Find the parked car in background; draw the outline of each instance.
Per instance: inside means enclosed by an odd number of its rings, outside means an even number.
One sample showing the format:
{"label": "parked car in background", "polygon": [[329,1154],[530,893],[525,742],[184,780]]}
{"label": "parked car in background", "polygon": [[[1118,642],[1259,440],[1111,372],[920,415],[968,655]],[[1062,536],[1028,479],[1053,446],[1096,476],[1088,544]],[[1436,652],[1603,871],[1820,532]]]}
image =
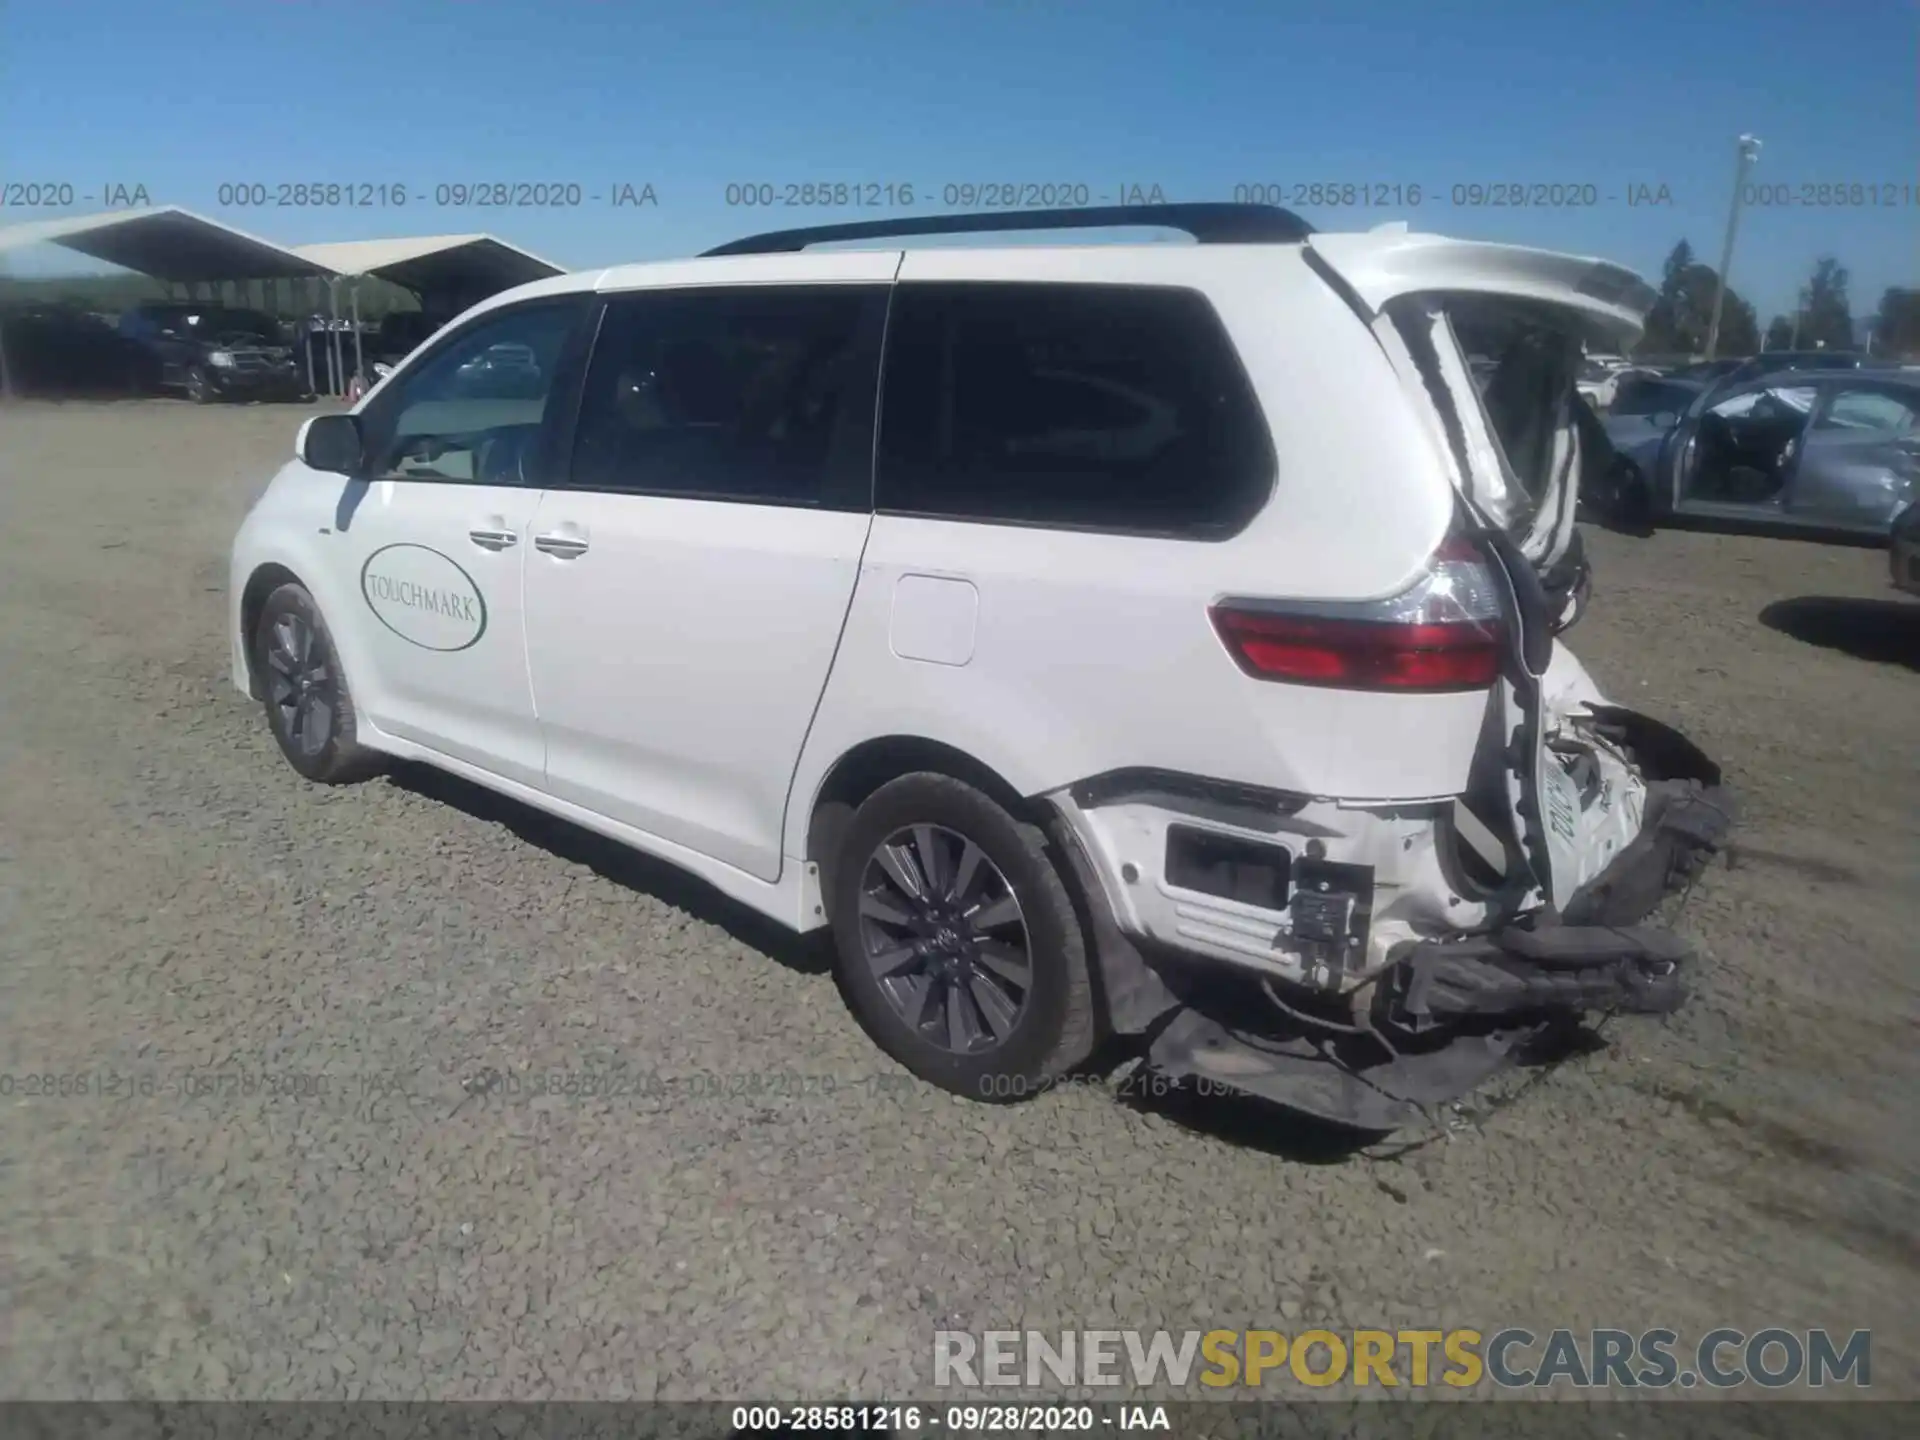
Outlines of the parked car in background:
{"label": "parked car in background", "polygon": [[1639,364],[1617,355],[1594,354],[1584,358],[1576,385],[1579,392],[1595,409],[1605,412],[1613,407],[1619,386],[1631,377],[1658,373],[1651,367]]}
{"label": "parked car in background", "polygon": [[1595,410],[1594,427],[1583,434],[1583,451],[1606,450],[1605,456],[1584,456],[1581,480],[1581,508],[1587,516],[1642,531],[1647,525],[1644,474],[1649,473],[1665,435],[1677,425],[1704,388],[1703,384],[1643,373],[1626,377],[1620,382],[1613,405],[1604,411]]}
{"label": "parked car in background", "polygon": [[1635,415],[1610,416],[1605,428],[1625,467],[1598,497],[1589,497],[1603,513],[1637,526],[1677,517],[1820,534],[1835,538],[1886,538],[1896,516],[1920,493],[1920,376],[1897,369],[1788,370],[1701,387],[1681,413],[1657,407],[1683,398],[1675,389],[1648,398],[1656,407]]}
{"label": "parked car in background", "polygon": [[1666,378],[1694,382],[1704,386],[1726,377],[1747,363],[1747,357],[1734,357],[1711,360],[1695,361],[1665,368],[1662,372]]}
{"label": "parked car in background", "polygon": [[1920,594],[1920,499],[1906,506],[1890,527],[1890,579],[1895,587],[1913,594]]}
{"label": "parked car in background", "polygon": [[1669,416],[1669,424],[1676,423],[1707,386],[1705,382],[1689,380],[1643,372],[1621,376],[1607,420]]}
{"label": "parked car in background", "polygon": [[523,344],[499,343],[490,346],[457,368],[455,383],[469,394],[499,397],[523,396],[543,392],[543,372],[533,349]]}
{"label": "parked car in background", "polygon": [[1575,387],[1596,409],[1604,411],[1612,404],[1618,377],[1630,368],[1630,362],[1621,356],[1606,354],[1588,354],[1583,359]]}
{"label": "parked car in background", "polygon": [[18,396],[130,396],[150,392],[157,382],[158,368],[143,348],[125,339],[93,313],[58,303],[25,303],[0,308],[0,362],[5,364],[8,388]]}
{"label": "parked car in background", "polygon": [[1582,363],[1576,384],[1577,390],[1581,397],[1598,410],[1605,411],[1610,408],[1616,391],[1618,371],[1595,359],[1589,358]]}
{"label": "parked car in background", "polygon": [[1856,352],[1783,350],[1763,353],[1747,358],[1720,378],[1720,383],[1730,385],[1767,375],[1798,371],[1880,370],[1899,370],[1897,362]]}
{"label": "parked car in background", "polygon": [[140,304],[120,317],[120,334],[143,347],[153,358],[160,387],[183,392],[198,404],[224,399],[297,399],[308,394],[307,377],[296,361],[281,324],[271,316],[256,310],[185,302]]}

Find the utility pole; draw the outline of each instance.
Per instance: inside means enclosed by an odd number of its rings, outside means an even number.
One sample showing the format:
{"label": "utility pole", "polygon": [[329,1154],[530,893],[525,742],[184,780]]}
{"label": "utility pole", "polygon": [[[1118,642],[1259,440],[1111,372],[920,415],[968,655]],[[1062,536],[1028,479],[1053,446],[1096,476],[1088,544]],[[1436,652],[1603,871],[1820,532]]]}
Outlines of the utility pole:
{"label": "utility pole", "polygon": [[1761,150],[1761,141],[1750,134],[1743,134],[1738,139],[1735,182],[1718,274],[1705,358],[1709,361],[1715,359],[1725,297],[1746,179]]}

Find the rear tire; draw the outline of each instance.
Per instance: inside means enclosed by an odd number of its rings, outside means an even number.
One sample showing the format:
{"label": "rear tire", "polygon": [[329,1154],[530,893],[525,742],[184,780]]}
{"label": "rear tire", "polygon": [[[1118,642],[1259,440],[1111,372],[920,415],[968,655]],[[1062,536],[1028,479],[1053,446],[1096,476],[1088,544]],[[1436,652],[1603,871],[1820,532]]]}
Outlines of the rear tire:
{"label": "rear tire", "polygon": [[386,757],[357,743],[357,711],[329,631],[312,596],[302,585],[290,583],[276,589],[267,597],[253,638],[255,674],[259,677],[269,727],[289,764],[306,779],[323,784],[350,784],[369,778],[383,769]]}
{"label": "rear tire", "polygon": [[915,1075],[964,1098],[996,1104],[1030,1098],[1092,1054],[1098,1026],[1085,937],[1062,874],[1051,859],[1043,831],[1016,818],[978,789],[946,775],[922,771],[898,778],[877,790],[851,817],[832,868],[830,906],[839,977],[853,1010],[875,1042]]}

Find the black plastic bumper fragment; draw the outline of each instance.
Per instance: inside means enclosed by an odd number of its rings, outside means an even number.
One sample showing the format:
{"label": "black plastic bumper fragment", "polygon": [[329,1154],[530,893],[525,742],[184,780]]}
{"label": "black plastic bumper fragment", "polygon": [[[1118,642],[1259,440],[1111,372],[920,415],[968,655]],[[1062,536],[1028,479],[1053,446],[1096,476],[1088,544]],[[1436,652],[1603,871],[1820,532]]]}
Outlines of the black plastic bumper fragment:
{"label": "black plastic bumper fragment", "polygon": [[1663,780],[1648,785],[1645,818],[1641,832],[1596,876],[1569,900],[1562,917],[1571,926],[1628,926],[1644,920],[1670,894],[1697,879],[1722,844],[1735,816],[1735,799],[1725,787],[1688,780]]}
{"label": "black plastic bumper fragment", "polygon": [[1687,998],[1682,971],[1692,955],[1689,945],[1669,932],[1653,928],[1551,926],[1509,930],[1490,937],[1415,944],[1393,977],[1389,992],[1389,1017],[1415,1032],[1449,1020],[1574,1017],[1590,1012],[1671,1013]]}
{"label": "black plastic bumper fragment", "polygon": [[1423,1106],[1444,1104],[1473,1090],[1512,1064],[1516,1050],[1536,1029],[1501,1030],[1459,1037],[1445,1047],[1390,1056],[1375,1043],[1358,1037],[1333,1041],[1296,1034],[1253,1034],[1198,1009],[1184,1009],[1154,1038],[1147,1061],[1158,1074],[1192,1083],[1200,1095],[1245,1095],[1352,1129],[1385,1134],[1420,1121]]}
{"label": "black plastic bumper fragment", "polygon": [[1211,988],[1177,975],[1178,1010],[1153,1038],[1148,1063],[1166,1077],[1196,1081],[1201,1093],[1238,1093],[1354,1129],[1386,1133],[1420,1121],[1424,1108],[1461,1099],[1506,1068],[1531,1038],[1595,1012],[1667,1013],[1684,1001],[1683,971],[1692,954],[1684,941],[1662,929],[1552,925],[1454,941],[1416,942],[1383,984],[1375,1034],[1332,1033],[1290,1023],[1255,997],[1238,995],[1245,982],[1216,977]]}

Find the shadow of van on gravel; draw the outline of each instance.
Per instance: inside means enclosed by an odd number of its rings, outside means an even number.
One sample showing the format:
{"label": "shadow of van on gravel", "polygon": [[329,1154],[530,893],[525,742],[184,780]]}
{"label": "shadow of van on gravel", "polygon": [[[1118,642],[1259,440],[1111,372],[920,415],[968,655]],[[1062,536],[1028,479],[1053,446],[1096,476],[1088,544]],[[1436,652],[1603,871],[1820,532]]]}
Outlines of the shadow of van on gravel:
{"label": "shadow of van on gravel", "polygon": [[[826,929],[798,936],[677,868],[569,822],[435,768],[410,762],[396,762],[387,773],[387,783],[488,823],[501,825],[520,839],[570,863],[582,865],[615,884],[652,897],[724,932],[797,974],[828,977],[834,970],[832,940]],[[1418,1136],[1355,1130],[1251,1096],[1197,1093],[1191,1085],[1153,1079],[1144,1065],[1123,1075],[1119,1072],[1145,1049],[1139,1042],[1117,1037],[1074,1071],[1080,1081],[1108,1089],[1116,1102],[1142,1113],[1158,1115],[1194,1133],[1303,1165],[1340,1165],[1361,1157],[1373,1147]],[[1578,1027],[1542,1036],[1515,1054],[1515,1072],[1527,1090],[1559,1061],[1606,1046],[1598,1035]],[[1405,1204],[1409,1187],[1381,1178],[1379,1188]],[[1510,1102],[1490,1093],[1484,1097],[1489,1114]]]}
{"label": "shadow of van on gravel", "polygon": [[503,826],[520,839],[570,863],[582,865],[615,884],[651,896],[721,930],[791,970],[809,976],[827,975],[833,968],[830,935],[825,929],[799,936],[725,896],[694,876],[589,830],[432,767],[404,762],[393,765],[386,778],[394,786],[461,811],[476,819]]}
{"label": "shadow of van on gravel", "polygon": [[[483,821],[503,826],[518,838],[570,863],[582,865],[617,885],[650,896],[718,928],[799,975],[830,976],[834,968],[830,932],[823,930],[797,936],[676,868],[569,822],[437,769],[410,762],[396,762],[386,774],[390,784]],[[1343,1129],[1254,1100],[1197,1094],[1136,1079],[1099,1080],[1127,1061],[1132,1047],[1112,1044],[1075,1071],[1083,1081],[1104,1084],[1119,1103],[1166,1116],[1190,1130],[1300,1164],[1339,1164],[1381,1137]]]}

